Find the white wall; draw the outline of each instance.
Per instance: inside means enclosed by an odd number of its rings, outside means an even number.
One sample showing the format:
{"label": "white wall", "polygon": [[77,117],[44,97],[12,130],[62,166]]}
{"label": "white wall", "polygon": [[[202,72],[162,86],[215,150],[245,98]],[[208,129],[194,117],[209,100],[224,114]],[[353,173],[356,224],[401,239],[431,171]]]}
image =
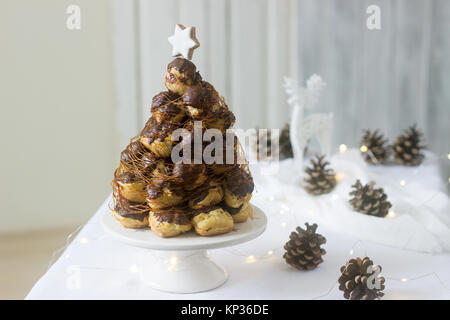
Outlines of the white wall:
{"label": "white wall", "polygon": [[[110,191],[110,183],[118,155],[115,149],[116,133],[114,127],[114,99],[111,45],[110,12],[109,1],[103,0],[41,0],[37,1],[15,0],[2,0],[0,4],[0,148],[1,152],[0,163],[0,232],[4,232],[78,224],[90,217]],[[66,9],[69,4],[78,4],[81,8],[81,30],[71,31],[66,29]]]}

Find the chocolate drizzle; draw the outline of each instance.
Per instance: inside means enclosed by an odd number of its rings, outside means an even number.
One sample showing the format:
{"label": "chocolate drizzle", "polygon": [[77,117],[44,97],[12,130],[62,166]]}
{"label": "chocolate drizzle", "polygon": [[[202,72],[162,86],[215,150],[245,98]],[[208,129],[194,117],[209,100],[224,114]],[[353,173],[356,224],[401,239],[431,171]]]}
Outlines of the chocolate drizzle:
{"label": "chocolate drizzle", "polygon": [[177,70],[182,76],[177,79],[183,83],[188,83],[189,80],[192,85],[202,80],[199,72],[196,72],[196,65],[189,60],[182,58],[176,58],[168,65],[167,70],[169,75],[167,81],[172,83],[177,80],[175,76],[170,72],[173,69]]}
{"label": "chocolate drizzle", "polygon": [[219,205],[222,209],[232,215],[234,215],[240,212],[243,206],[243,204],[241,205],[237,208],[230,207],[226,205],[225,201],[222,201]]}
{"label": "chocolate drizzle", "polygon": [[212,206],[209,206],[205,207],[195,210],[191,211],[190,213],[191,217],[194,217],[200,214],[204,213],[208,213],[215,210],[219,209],[223,209],[220,207],[222,206],[216,205]]}
{"label": "chocolate drizzle", "polygon": [[175,180],[175,182],[182,183],[189,185],[193,183],[198,179],[200,175],[206,175],[206,166],[203,164],[188,164],[178,163],[174,165],[172,176]]}
{"label": "chocolate drizzle", "polygon": [[158,221],[163,222],[174,223],[179,225],[183,225],[190,224],[190,219],[189,215],[184,212],[184,210],[176,208],[171,208],[163,210],[153,211],[152,210],[152,214]]}
{"label": "chocolate drizzle", "polygon": [[138,182],[141,180],[140,177],[135,174],[131,172],[127,171],[117,176],[116,181],[123,183],[131,183]]}
{"label": "chocolate drizzle", "polygon": [[138,141],[132,141],[121,153],[121,160],[124,164],[128,164],[129,165],[133,164],[134,159],[138,159],[145,151],[145,147],[137,140]]}
{"label": "chocolate drizzle", "polygon": [[[142,221],[148,216],[148,211],[140,213],[134,213],[126,208],[123,204],[123,202],[117,202],[114,208],[114,212],[123,217],[137,220]],[[130,205],[134,204],[130,201],[128,201]]]}
{"label": "chocolate drizzle", "polygon": [[240,197],[244,197],[249,193],[253,192],[254,186],[253,179],[249,173],[245,170],[240,167],[235,169],[231,170],[226,179],[226,186],[229,191],[234,194]]}
{"label": "chocolate drizzle", "polygon": [[203,88],[199,85],[195,85],[197,86],[191,86],[186,89],[184,93],[182,98],[184,104],[192,106],[197,108],[201,108],[202,107],[202,103],[204,99],[204,92]]}
{"label": "chocolate drizzle", "polygon": [[153,153],[149,152],[146,152],[142,157],[140,162],[142,167],[145,171],[150,171],[154,169],[159,161],[161,161],[160,159],[156,157]]}
{"label": "chocolate drizzle", "polygon": [[177,128],[177,126],[168,122],[162,121],[164,122],[159,122],[152,116],[147,122],[140,134],[140,136],[148,139],[148,143],[151,143],[157,139],[163,141],[171,132]]}
{"label": "chocolate drizzle", "polygon": [[176,94],[169,91],[163,91],[153,97],[152,102],[151,110],[152,114],[157,113],[159,117],[163,120],[170,121],[174,117],[178,115],[182,112],[182,109],[178,103],[177,105],[177,101],[180,97]]}

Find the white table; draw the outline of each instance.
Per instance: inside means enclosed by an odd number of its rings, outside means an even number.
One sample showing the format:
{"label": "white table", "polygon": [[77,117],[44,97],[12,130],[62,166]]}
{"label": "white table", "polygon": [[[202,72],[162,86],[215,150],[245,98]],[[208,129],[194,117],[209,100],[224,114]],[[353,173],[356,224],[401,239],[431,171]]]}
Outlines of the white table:
{"label": "white table", "polygon": [[[109,199],[106,200],[59,259],[35,285],[28,295],[26,299],[343,299],[342,294],[336,287],[340,267],[351,257],[366,255],[383,267],[383,274],[386,278],[385,299],[450,299],[450,254],[446,253],[434,255],[403,250],[377,244],[339,233],[319,224],[318,232],[328,238],[325,247],[327,253],[324,257],[324,262],[315,270],[304,272],[295,270],[287,265],[282,258],[283,251],[282,247],[297,224],[303,225],[306,221],[299,217],[289,217],[289,212],[280,215],[279,210],[285,205],[275,199],[268,199],[256,191],[252,202],[265,210],[268,217],[268,228],[262,236],[245,244],[233,247],[208,251],[214,259],[229,271],[229,279],[224,285],[212,291],[194,294],[171,294],[151,289],[139,280],[139,262],[144,249],[128,246],[115,240],[104,233],[99,223],[100,214],[105,210]],[[260,189],[269,186],[257,186]]]}

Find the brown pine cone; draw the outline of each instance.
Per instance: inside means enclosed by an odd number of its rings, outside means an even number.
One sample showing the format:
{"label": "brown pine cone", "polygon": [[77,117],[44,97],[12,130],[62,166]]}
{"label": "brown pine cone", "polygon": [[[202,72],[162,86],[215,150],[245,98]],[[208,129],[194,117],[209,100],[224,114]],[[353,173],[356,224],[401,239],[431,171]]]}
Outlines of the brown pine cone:
{"label": "brown pine cone", "polygon": [[302,270],[310,270],[316,268],[318,264],[323,263],[322,256],[327,252],[319,246],[326,243],[326,238],[319,234],[316,234],[317,224],[311,226],[305,222],[306,230],[299,227],[295,228],[297,232],[292,232],[290,235],[290,239],[284,246],[285,251],[283,257],[288,264],[297,269]]}
{"label": "brown pine cone", "polygon": [[382,188],[374,188],[376,182],[372,181],[367,184],[363,186],[359,179],[352,187],[356,189],[349,193],[355,197],[349,200],[350,203],[355,210],[362,213],[379,217],[384,217],[388,214],[389,210],[392,206],[390,202],[387,200],[387,196]]}
{"label": "brown pine cone", "polygon": [[344,292],[344,298],[352,300],[372,300],[381,298],[384,294],[382,291],[385,287],[384,283],[386,278],[377,276],[377,273],[381,272],[381,266],[373,266],[373,262],[367,257],[363,258],[364,259],[358,258],[349,260],[346,265],[341,267],[341,275],[338,281],[340,290]]}
{"label": "brown pine cone", "polygon": [[385,140],[383,134],[379,133],[378,129],[373,132],[369,130],[365,130],[364,136],[362,137],[361,142],[363,146],[366,146],[367,150],[362,152],[362,155],[365,161],[371,164],[379,164],[383,163],[389,157],[388,147],[384,144],[388,143],[386,138]]}
{"label": "brown pine cone", "polygon": [[423,135],[416,127],[416,125],[414,125],[405,130],[404,134],[400,135],[394,143],[393,146],[393,152],[396,162],[408,166],[416,166],[422,163],[424,156],[420,151],[426,147],[421,144],[423,140]]}
{"label": "brown pine cone", "polygon": [[316,159],[311,159],[310,162],[313,166],[312,168],[306,167],[305,171],[309,176],[304,180],[308,183],[305,188],[307,192],[314,195],[318,195],[328,193],[332,191],[335,186],[337,182],[333,169],[327,168],[326,167],[330,163],[324,160],[326,156],[322,155],[323,156],[316,155]]}

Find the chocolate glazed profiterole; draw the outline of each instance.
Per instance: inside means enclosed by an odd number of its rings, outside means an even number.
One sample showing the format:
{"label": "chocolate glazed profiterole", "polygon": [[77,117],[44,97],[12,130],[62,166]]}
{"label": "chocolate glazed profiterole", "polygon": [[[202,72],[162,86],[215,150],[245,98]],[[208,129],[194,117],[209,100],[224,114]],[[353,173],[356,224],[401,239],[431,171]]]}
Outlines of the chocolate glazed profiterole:
{"label": "chocolate glazed profiterole", "polygon": [[254,188],[253,178],[249,172],[243,168],[239,167],[232,170],[228,173],[224,186],[224,200],[222,204],[223,209],[231,214],[236,223],[244,222],[249,218],[247,217],[253,218],[253,210],[249,202]]}
{"label": "chocolate glazed profiterole", "polygon": [[232,217],[229,213],[225,211],[219,206],[210,206],[212,207],[207,207],[196,210],[191,213],[192,217],[192,223],[194,227],[196,233],[202,236],[211,236],[226,233],[231,231],[234,227],[234,221]]}
{"label": "chocolate glazed profiterole", "polygon": [[[194,63],[184,58],[176,58],[168,65],[165,80],[166,91],[160,92],[153,97],[150,110],[151,116],[137,137],[133,138],[121,155],[119,168],[115,172],[113,197],[115,202],[113,216],[126,228],[141,228],[148,226],[159,237],[173,237],[192,230],[201,236],[212,236],[232,231],[235,223],[246,221],[252,214],[252,208],[249,203],[253,189],[253,180],[249,172],[240,165],[237,157],[239,143],[234,135],[232,145],[233,151],[231,163],[193,163],[197,152],[203,152],[209,141],[202,141],[200,150],[191,149],[191,163],[174,163],[171,156],[173,147],[180,143],[190,143],[194,146],[193,138],[196,121],[201,121],[200,129],[203,134],[208,129],[217,129],[225,137],[226,130],[234,125],[235,118],[223,99],[211,84],[203,80]],[[173,141],[172,137],[179,136],[173,132],[178,129],[184,129],[187,136],[183,135],[181,141]],[[222,154],[226,156],[225,145]]]}
{"label": "chocolate glazed profiterole", "polygon": [[155,117],[157,122],[163,122],[163,121],[171,123],[182,123],[185,116],[185,111],[182,104],[180,97],[176,94],[169,91],[165,91],[158,94],[152,100],[151,112],[153,117]]}
{"label": "chocolate glazed profiterole", "polygon": [[173,237],[185,232],[191,230],[192,226],[189,216],[185,212],[185,210],[177,208],[169,208],[164,210],[155,210],[150,212],[149,221],[151,230],[156,234],[161,237]]}
{"label": "chocolate glazed profiterole", "polygon": [[122,199],[121,201],[116,201],[113,211],[113,217],[121,223],[123,227],[128,228],[143,228],[148,227],[149,223],[149,212],[148,210],[140,212],[141,211],[134,211],[132,208],[132,204],[130,201]]}

